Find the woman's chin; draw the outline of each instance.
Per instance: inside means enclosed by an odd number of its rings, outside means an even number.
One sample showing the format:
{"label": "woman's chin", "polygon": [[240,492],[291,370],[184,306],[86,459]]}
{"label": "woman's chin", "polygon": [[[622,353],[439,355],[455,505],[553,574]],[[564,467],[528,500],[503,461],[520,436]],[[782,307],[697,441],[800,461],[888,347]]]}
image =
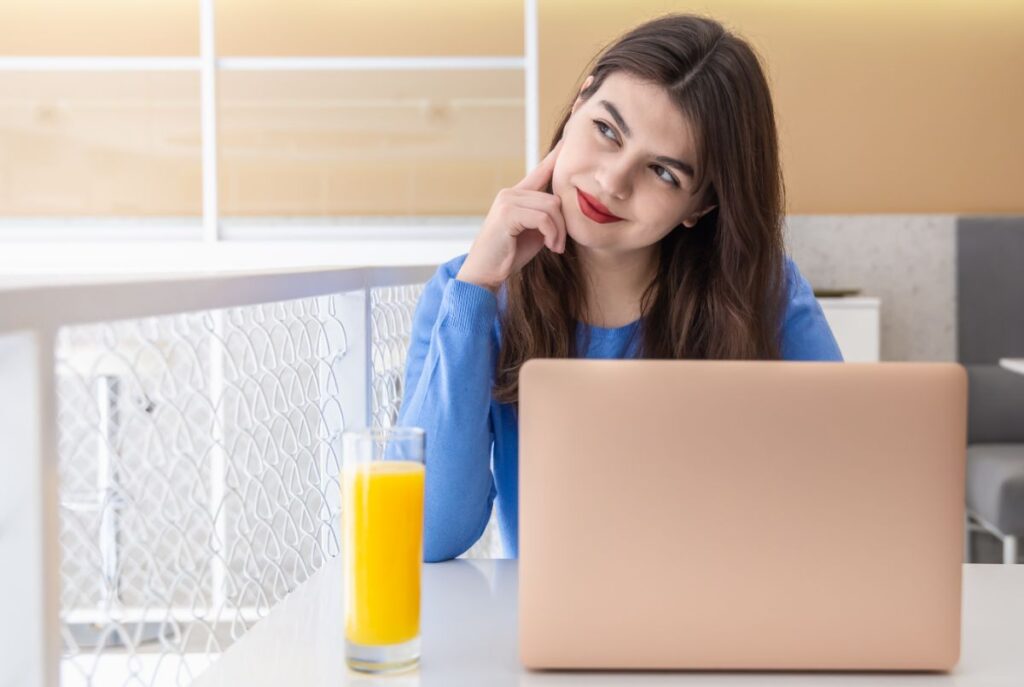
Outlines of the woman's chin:
{"label": "woman's chin", "polygon": [[608,230],[606,226],[591,221],[583,217],[566,218],[566,231],[569,237],[578,245],[590,248],[607,248],[617,244],[618,238],[613,231]]}

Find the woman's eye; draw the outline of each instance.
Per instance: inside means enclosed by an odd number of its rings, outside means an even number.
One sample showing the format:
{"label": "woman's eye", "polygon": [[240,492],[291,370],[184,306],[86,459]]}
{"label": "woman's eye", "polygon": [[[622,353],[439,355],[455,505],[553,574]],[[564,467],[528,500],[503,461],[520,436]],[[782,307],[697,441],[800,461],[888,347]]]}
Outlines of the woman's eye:
{"label": "woman's eye", "polygon": [[[613,131],[610,126],[599,120],[593,120],[596,127],[601,134],[610,140],[617,141]],[[606,131],[612,135],[608,136],[605,132]]]}
{"label": "woman's eye", "polygon": [[[601,135],[613,141],[617,142],[614,130],[604,122],[600,120],[593,120],[595,126]],[[659,178],[668,183],[674,186],[679,186],[678,181],[663,167],[659,165],[652,165],[652,169],[654,169]]]}
{"label": "woman's eye", "polygon": [[[674,177],[663,167],[659,165],[653,165],[652,167],[655,171],[658,176],[665,181],[673,185],[678,186],[678,183]],[[662,172],[664,172],[664,176],[662,176]]]}

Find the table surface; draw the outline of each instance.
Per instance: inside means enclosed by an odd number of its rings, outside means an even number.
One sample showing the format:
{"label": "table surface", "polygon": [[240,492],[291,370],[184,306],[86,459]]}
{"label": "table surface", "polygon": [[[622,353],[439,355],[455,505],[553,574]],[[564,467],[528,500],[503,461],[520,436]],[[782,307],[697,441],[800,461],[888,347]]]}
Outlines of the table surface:
{"label": "table surface", "polygon": [[1021,374],[1024,374],[1024,358],[1002,358],[999,362],[1002,367]]}
{"label": "table surface", "polygon": [[199,687],[283,685],[429,687],[472,685],[531,687],[553,685],[657,685],[772,686],[777,685],[880,686],[1010,687],[1024,685],[1024,565],[964,565],[962,641],[961,661],[952,673],[796,673],[526,671],[519,663],[517,648],[517,562],[509,560],[459,560],[424,566],[422,609],[423,658],[417,670],[389,677],[364,676],[345,667],[343,644],[341,561],[335,558],[283,601],[220,658],[193,684]]}

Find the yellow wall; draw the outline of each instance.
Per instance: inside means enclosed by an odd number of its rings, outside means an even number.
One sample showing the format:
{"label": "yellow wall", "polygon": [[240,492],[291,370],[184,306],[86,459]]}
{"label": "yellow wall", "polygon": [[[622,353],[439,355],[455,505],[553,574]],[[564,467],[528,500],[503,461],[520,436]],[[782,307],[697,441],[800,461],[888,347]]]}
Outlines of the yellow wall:
{"label": "yellow wall", "polygon": [[594,53],[628,27],[668,11],[688,11],[713,15],[749,39],[766,59],[773,88],[791,213],[1019,213],[1024,211],[1024,3],[1019,0],[899,0],[713,0],[701,3],[651,0],[544,0],[540,3],[542,142],[547,144],[571,90]]}
{"label": "yellow wall", "polygon": [[[790,213],[1020,213],[1024,207],[1024,0],[709,0],[703,3],[656,0],[539,0],[541,141],[545,144],[592,56],[611,39],[637,23],[667,11],[696,11],[717,17],[749,39],[767,60],[779,120]],[[515,182],[523,172],[522,73],[514,72],[363,74],[227,72],[220,76],[222,209],[229,215],[483,214],[498,188]],[[201,211],[198,81],[195,74],[0,73],[0,215],[195,215]],[[521,0],[217,0],[218,48],[224,55],[519,55],[523,51]],[[185,0],[5,0],[0,3],[0,55],[196,55],[198,40],[196,2]]]}

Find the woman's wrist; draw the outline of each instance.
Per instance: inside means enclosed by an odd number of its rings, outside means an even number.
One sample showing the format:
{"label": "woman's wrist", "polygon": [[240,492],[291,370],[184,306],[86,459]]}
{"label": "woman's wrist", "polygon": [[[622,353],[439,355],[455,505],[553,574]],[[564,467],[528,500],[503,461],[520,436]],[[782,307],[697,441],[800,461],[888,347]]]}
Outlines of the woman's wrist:
{"label": "woman's wrist", "polygon": [[500,285],[489,282],[486,280],[476,277],[470,273],[467,273],[464,269],[460,269],[459,273],[455,277],[457,280],[476,285],[488,290],[493,294],[497,295]]}

